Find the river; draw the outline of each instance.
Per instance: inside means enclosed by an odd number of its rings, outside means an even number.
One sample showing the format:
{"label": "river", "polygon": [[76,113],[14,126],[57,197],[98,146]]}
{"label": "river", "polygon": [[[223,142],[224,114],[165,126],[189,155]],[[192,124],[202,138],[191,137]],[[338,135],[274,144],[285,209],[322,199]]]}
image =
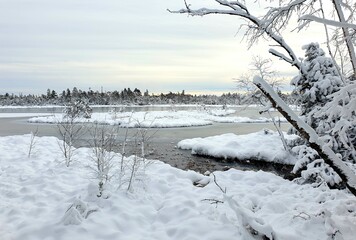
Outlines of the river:
{"label": "river", "polygon": [[[248,163],[236,160],[235,161],[209,158],[201,156],[191,155],[190,151],[178,149],[176,146],[179,141],[189,138],[204,137],[212,136],[227,133],[246,134],[262,130],[263,128],[275,129],[272,123],[215,123],[211,125],[198,127],[176,128],[148,129],[147,136],[152,136],[147,143],[146,153],[149,153],[148,159],[157,159],[179,168],[184,169],[191,169],[201,172],[227,169],[231,167],[244,170],[256,170],[260,169],[277,173],[281,175],[291,168],[277,164],[265,163]],[[56,125],[52,124],[35,124],[27,122],[28,117],[8,117],[4,118],[0,118],[0,136],[17,135],[30,134],[38,129],[38,136],[55,136],[60,138]],[[0,108],[0,113],[32,113],[36,116],[36,113],[46,113],[61,112],[63,108],[58,107],[38,108]],[[232,108],[238,111],[234,114],[243,117],[259,117],[258,108],[252,107],[236,107]],[[136,106],[132,107],[126,107],[124,111],[153,111],[170,110],[172,106]],[[76,147],[89,146],[90,134],[84,134],[80,142],[76,142]],[[174,106],[175,110],[183,110],[196,109],[196,106]],[[92,109],[96,112],[101,112],[108,111],[112,107],[96,107]],[[118,146],[122,140],[125,133],[126,129],[118,129],[119,133]],[[131,145],[127,154],[132,154],[138,150]],[[290,127],[288,123],[282,123],[281,128],[285,131]],[[137,129],[130,129],[128,135],[132,137],[137,131]],[[279,115],[275,113],[272,115]]]}

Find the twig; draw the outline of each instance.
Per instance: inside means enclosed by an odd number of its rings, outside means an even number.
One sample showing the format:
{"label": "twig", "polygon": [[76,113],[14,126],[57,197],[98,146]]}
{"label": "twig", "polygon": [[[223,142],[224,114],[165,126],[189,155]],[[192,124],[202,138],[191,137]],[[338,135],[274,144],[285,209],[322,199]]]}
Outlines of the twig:
{"label": "twig", "polygon": [[216,186],[218,186],[222,193],[226,194],[226,190],[227,191],[225,186],[225,190],[223,190],[221,186],[217,183],[216,177],[214,173],[212,173],[214,180],[214,184],[215,182]]}
{"label": "twig", "polygon": [[311,218],[310,215],[304,212],[302,212],[297,215],[293,216],[293,219],[298,217],[304,219],[305,220],[309,220]]}
{"label": "twig", "polygon": [[215,204],[216,206],[217,209],[218,204],[223,204],[224,202],[220,200],[214,199],[203,199],[200,201],[207,201],[211,203],[209,204]]}

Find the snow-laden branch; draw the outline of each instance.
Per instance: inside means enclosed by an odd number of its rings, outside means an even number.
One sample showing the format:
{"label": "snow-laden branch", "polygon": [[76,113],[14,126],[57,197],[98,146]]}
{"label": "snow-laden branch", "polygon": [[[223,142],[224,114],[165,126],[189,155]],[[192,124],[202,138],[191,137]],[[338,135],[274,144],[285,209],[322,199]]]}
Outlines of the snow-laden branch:
{"label": "snow-laden branch", "polygon": [[294,64],[293,60],[289,58],[285,55],[282,53],[281,53],[274,49],[269,49],[269,53],[270,53],[275,56],[281,59],[282,59],[287,62],[291,64],[292,65]]}
{"label": "snow-laden branch", "polygon": [[247,12],[246,13],[250,14],[249,13],[249,12],[246,6],[238,1],[231,1],[230,4],[235,5],[239,7],[243,10]]}
{"label": "snow-laden branch", "polygon": [[202,16],[212,14],[218,14],[231,15],[242,16],[245,14],[232,10],[227,10],[215,9],[201,8],[196,10],[192,10],[188,8],[186,9],[182,9],[175,11],[174,11],[167,9],[170,13],[187,13],[192,16]]}
{"label": "snow-laden branch", "polygon": [[325,144],[323,142],[312,128],[298,117],[287,105],[274,91],[271,86],[260,77],[255,75],[253,82],[266,96],[271,102],[274,107],[286,118],[288,122],[292,124],[309,143],[311,148],[313,148],[326,163],[336,172],[345,183],[348,189],[356,196],[356,176],[337,155],[333,152],[331,148]]}
{"label": "snow-laden branch", "polygon": [[[219,9],[201,8],[193,10],[185,1],[186,8],[179,10],[175,11],[167,10],[172,13],[188,14],[192,16],[203,16],[211,14],[231,15],[243,18],[252,24],[248,24],[248,29],[245,34],[245,35],[250,37],[250,45],[256,41],[257,39],[265,34],[273,40],[281,47],[286,51],[289,57],[282,57],[282,54],[276,55],[299,69],[302,75],[304,75],[305,71],[302,64],[295,54],[291,47],[285,42],[283,38],[278,32],[274,26],[276,24],[272,24],[274,17],[270,18],[265,18],[260,19],[255,16],[250,14],[247,7],[238,1],[214,0],[216,2],[225,7],[230,9]],[[307,0],[295,0],[290,7],[294,8],[294,5],[301,4]],[[288,6],[286,9],[280,9],[280,11],[287,11]],[[275,9],[270,11],[274,13],[277,10]],[[273,53],[277,53],[277,51],[273,51]]]}
{"label": "snow-laden branch", "polygon": [[356,30],[356,26],[355,24],[351,24],[346,22],[341,22],[328,19],[321,18],[313,15],[308,14],[308,15],[301,16],[299,19],[301,21],[312,21],[323,24],[331,26],[339,27],[344,28],[351,28]]}
{"label": "snow-laden branch", "polygon": [[274,239],[276,234],[271,225],[265,222],[263,219],[253,216],[253,214],[247,211],[236,201],[231,197],[224,194],[224,199],[228,204],[235,214],[239,221],[241,225],[251,229],[261,234],[263,234],[265,238],[273,240]]}
{"label": "snow-laden branch", "polygon": [[[267,13],[262,20],[263,20],[266,26],[266,27],[271,25],[272,27],[276,28],[276,30],[283,28],[290,18],[295,9],[300,7],[301,5],[307,1],[308,0],[296,0],[291,2],[285,6],[277,7],[271,7],[269,11]],[[279,27],[275,26],[279,25]]]}
{"label": "snow-laden branch", "polygon": [[231,197],[233,196],[228,196],[226,192],[226,188],[224,189],[219,185],[216,179],[216,177],[214,173],[212,173],[214,182],[215,184],[220,190],[223,193],[223,197],[224,201],[214,200],[212,201],[219,202],[223,202],[221,203],[227,202],[229,206],[233,211],[238,220],[240,225],[245,227],[246,230],[256,233],[263,236],[264,239],[268,239],[272,240],[275,239],[276,234],[272,226],[264,221],[263,219],[256,217],[254,213],[253,212],[243,208],[236,200]]}

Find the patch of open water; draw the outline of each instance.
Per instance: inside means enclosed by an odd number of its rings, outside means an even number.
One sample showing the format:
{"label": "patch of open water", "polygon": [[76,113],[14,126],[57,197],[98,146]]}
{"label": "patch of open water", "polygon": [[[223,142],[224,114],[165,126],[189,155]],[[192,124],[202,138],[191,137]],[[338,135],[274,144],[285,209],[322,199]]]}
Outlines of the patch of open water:
{"label": "patch of open water", "polygon": [[[204,137],[212,136],[227,133],[246,134],[259,131],[265,128],[274,129],[273,123],[215,123],[211,125],[198,127],[178,128],[148,129],[147,136],[154,136],[147,142],[146,151],[148,153],[147,158],[160,160],[178,168],[195,170],[204,173],[205,171],[224,170],[232,167],[243,170],[261,170],[273,172],[283,175],[291,170],[291,167],[278,164],[250,161],[216,159],[208,157],[192,155],[190,151],[178,149],[176,146],[179,141],[189,138]],[[56,125],[46,124],[33,124],[27,123],[27,118],[0,118],[0,136],[28,134],[38,129],[38,136],[55,136],[60,138]],[[62,108],[55,108],[1,109],[1,112],[8,112],[12,113],[25,112],[29,112],[33,113],[38,112],[46,113],[61,112]],[[250,108],[236,107],[237,112],[234,115],[246,117],[259,117],[258,108]],[[170,110],[172,106],[156,107],[148,106],[150,107],[131,107],[131,109],[125,108],[125,111],[147,111]],[[76,147],[89,146],[90,134],[83,134],[81,141],[76,144]],[[127,155],[133,154],[137,152],[137,148],[131,143],[128,148]],[[119,129],[118,140],[118,145],[123,141],[123,137],[125,133],[125,129]],[[97,107],[94,111],[102,112],[112,109],[107,107]],[[182,110],[197,109],[193,106],[188,107],[182,106],[175,110]],[[138,129],[129,129],[129,136],[134,136]],[[283,123],[281,126],[282,130],[288,130],[289,124]]]}

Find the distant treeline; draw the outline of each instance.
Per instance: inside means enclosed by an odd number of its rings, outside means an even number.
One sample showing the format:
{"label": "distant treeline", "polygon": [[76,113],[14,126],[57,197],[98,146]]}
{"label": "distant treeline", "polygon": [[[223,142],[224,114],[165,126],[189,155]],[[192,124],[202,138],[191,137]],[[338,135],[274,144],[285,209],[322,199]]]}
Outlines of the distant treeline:
{"label": "distant treeline", "polygon": [[[22,94],[17,95],[13,94],[8,94],[0,95],[0,105],[5,106],[11,105],[14,106],[30,106],[53,105],[67,105],[72,102],[77,100],[81,100],[91,105],[114,105],[121,104],[125,105],[130,104],[140,105],[159,104],[199,104],[224,105],[259,104],[260,99],[250,94],[242,93],[227,93],[220,96],[212,95],[198,95],[186,94],[184,90],[176,93],[170,92],[166,94],[150,94],[148,90],[142,93],[137,87],[133,90],[126,88],[121,91],[111,91],[103,92],[88,90],[90,91],[84,91],[74,87],[72,90],[68,89],[58,93],[54,90],[48,89],[46,94],[34,95],[36,94],[30,94],[26,95]],[[292,104],[289,100],[291,99],[290,95],[284,94],[280,92],[279,94],[288,102]]]}

